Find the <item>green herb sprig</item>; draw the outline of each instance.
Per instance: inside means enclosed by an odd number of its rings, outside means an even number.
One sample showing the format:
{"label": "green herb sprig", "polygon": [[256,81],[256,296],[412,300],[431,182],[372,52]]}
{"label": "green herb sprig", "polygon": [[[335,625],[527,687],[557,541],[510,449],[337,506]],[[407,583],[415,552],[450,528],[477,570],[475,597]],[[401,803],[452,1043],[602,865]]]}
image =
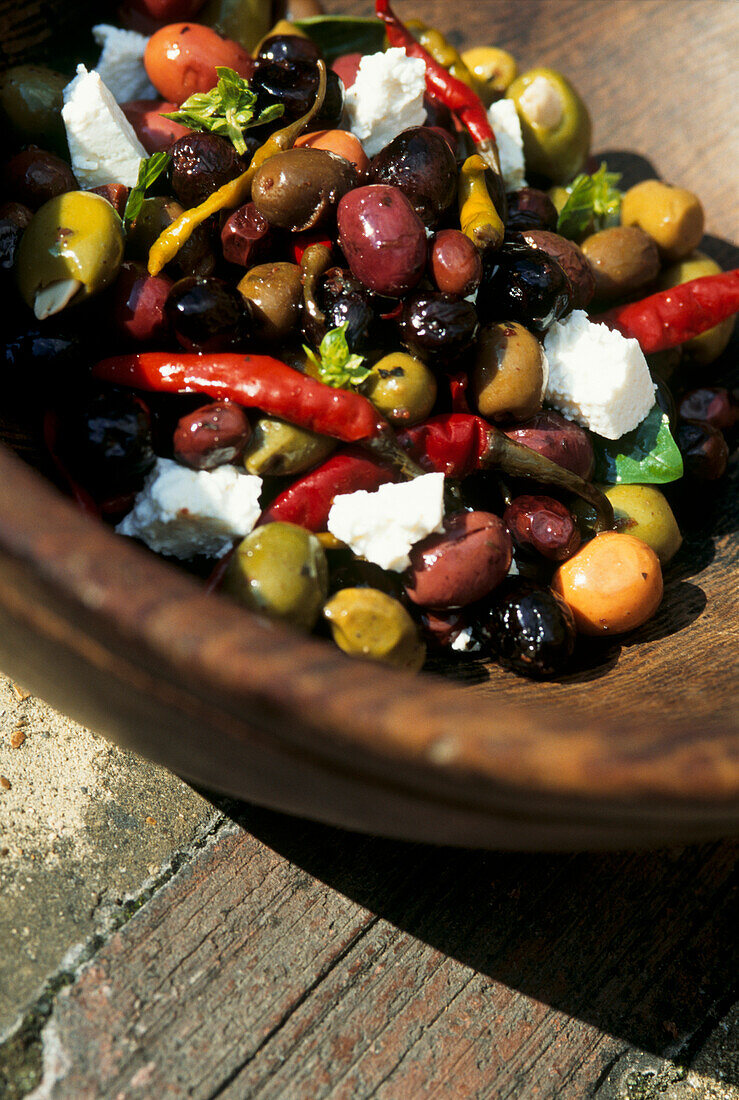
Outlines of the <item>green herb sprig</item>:
{"label": "green herb sprig", "polygon": [[211,91],[194,93],[176,111],[163,114],[164,118],[177,122],[195,131],[207,131],[230,139],[238,153],[242,155],[247,151],[243,132],[251,127],[274,121],[284,115],[284,104],[275,104],[265,107],[257,116],[256,112],[257,96],[251,89],[247,80],[228,67],[217,67],[218,83]]}
{"label": "green herb sprig", "polygon": [[317,354],[304,344],[303,348],[308,358],[316,366],[321,381],[335,388],[354,389],[367,379],[371,371],[363,366],[365,358],[350,351],[346,337],[348,321],[339,327],[328,331],[322,340]]}
{"label": "green herb sprig", "polygon": [[167,168],[171,159],[169,153],[161,151],[153,154],[141,162],[136,184],[129,193],[124,212],[124,223],[127,228],[137,217],[141,210],[147,189],[156,181]]}
{"label": "green herb sprig", "polygon": [[609,172],[604,161],[593,175],[579,174],[568,188],[569,195],[558,217],[557,231],[560,235],[571,238],[577,238],[588,232],[594,232],[617,224],[621,205],[622,193],[617,186],[621,177],[619,173]]}
{"label": "green herb sprig", "polygon": [[665,484],[679,479],[683,474],[683,459],[670,430],[669,418],[656,403],[645,419],[633,430],[617,440],[609,440],[591,433],[596,459],[595,479],[608,484]]}

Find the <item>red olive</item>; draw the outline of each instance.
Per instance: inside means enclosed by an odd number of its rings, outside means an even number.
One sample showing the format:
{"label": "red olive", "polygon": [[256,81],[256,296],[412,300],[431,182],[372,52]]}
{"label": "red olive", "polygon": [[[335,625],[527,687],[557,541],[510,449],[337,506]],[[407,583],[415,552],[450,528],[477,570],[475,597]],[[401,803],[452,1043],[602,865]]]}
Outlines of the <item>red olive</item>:
{"label": "red olive", "polygon": [[64,193],[77,189],[77,183],[69,165],[59,157],[52,153],[35,146],[31,146],[14,155],[7,163],[4,172],[4,182],[9,196],[35,210],[52,198]]}
{"label": "red olive", "polygon": [[143,264],[129,261],[122,265],[113,292],[115,324],[122,334],[138,342],[147,343],[159,341],[168,331],[169,325],[165,312],[165,306],[173,281],[166,275],[150,276]]}
{"label": "red olive", "polygon": [[180,419],[174,433],[174,454],[177,461],[194,469],[211,469],[238,459],[243,453],[251,435],[249,421],[240,406],[227,402],[216,402],[202,407]]}
{"label": "red olive", "polygon": [[591,477],[594,465],[594,454],[592,444],[586,432],[580,427],[554,411],[543,411],[525,422],[504,430],[508,437],[526,446],[587,480]]}
{"label": "red olive", "polygon": [[378,294],[392,297],[404,295],[420,281],[426,265],[427,247],[425,228],[408,199],[398,188],[384,185],[371,185],[352,190],[341,199],[338,208],[338,222],[340,243],[354,275],[368,288]]}
{"label": "red olive", "polygon": [[224,223],[221,232],[221,241],[223,256],[227,262],[250,268],[269,242],[269,224],[253,202],[248,202],[234,211]]}
{"label": "red olive", "polygon": [[406,593],[412,602],[421,606],[435,608],[447,608],[465,606],[487,596],[505,577],[510,566],[512,555],[511,539],[501,519],[494,514],[483,512],[465,512],[452,515],[445,520],[443,533],[432,534],[415,546],[410,554],[411,564],[407,572]]}
{"label": "red olive", "polygon": [[136,100],[121,104],[122,110],[148,154],[167,150],[174,141],[190,133],[189,129],[181,124],[163,117],[164,113],[172,113],[177,109],[175,104],[164,100]]}
{"label": "red olive", "polygon": [[482,275],[482,261],[478,250],[470,239],[459,230],[447,229],[437,233],[431,245],[430,260],[430,273],[439,291],[464,298],[472,294],[478,288]]}
{"label": "red olive", "polygon": [[564,561],[571,557],[579,547],[581,539],[575,519],[571,512],[558,500],[545,496],[524,495],[514,499],[504,512],[503,520],[517,545],[525,549],[532,550],[553,561]]}

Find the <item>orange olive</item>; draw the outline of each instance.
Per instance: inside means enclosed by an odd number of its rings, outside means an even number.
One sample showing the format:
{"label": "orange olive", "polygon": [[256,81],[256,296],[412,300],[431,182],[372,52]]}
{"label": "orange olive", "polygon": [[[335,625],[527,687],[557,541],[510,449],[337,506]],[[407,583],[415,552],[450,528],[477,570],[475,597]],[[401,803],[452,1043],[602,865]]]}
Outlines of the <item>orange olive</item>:
{"label": "orange olive", "polygon": [[663,585],[660,563],[654,551],[639,539],[627,534],[604,532],[584,545],[575,555],[559,567],[552,582],[552,588],[561,595],[573,611],[578,632],[593,636],[624,633],[646,622],[656,611],[662,599]]}
{"label": "orange olive", "polygon": [[295,147],[301,147],[305,146],[331,152],[343,157],[355,166],[359,174],[363,174],[369,166],[369,160],[358,138],[346,130],[324,130],[308,133],[301,136],[295,141]]}
{"label": "orange olive", "polygon": [[194,93],[208,91],[216,85],[218,78],[215,68],[221,66],[233,69],[243,77],[250,77],[254,69],[254,63],[249,53],[237,43],[221,36],[212,28],[195,23],[173,23],[159,29],[149,38],[144,57],[144,63],[149,79],[163,98],[178,105]]}

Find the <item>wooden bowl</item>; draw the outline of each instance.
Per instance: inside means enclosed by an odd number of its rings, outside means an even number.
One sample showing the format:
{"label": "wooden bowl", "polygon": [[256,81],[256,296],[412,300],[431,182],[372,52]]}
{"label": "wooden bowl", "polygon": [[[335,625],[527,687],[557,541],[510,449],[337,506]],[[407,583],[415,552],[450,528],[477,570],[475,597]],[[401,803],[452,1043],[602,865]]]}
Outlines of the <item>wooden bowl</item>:
{"label": "wooden bowl", "polygon": [[[533,684],[493,667],[462,665],[453,683],[425,673],[416,678],[349,660],[321,640],[304,638],[251,616],[222,597],[206,595],[194,580],[81,515],[55,488],[6,448],[0,448],[0,666],[57,706],[111,738],[203,785],[282,810],[361,830],[439,843],[517,848],[649,845],[715,838],[735,830],[739,819],[739,773],[736,724],[736,507],[722,487],[714,528],[694,531],[667,577],[665,602],[656,619],[637,634],[592,647],[590,668],[554,683]],[[739,8],[719,0],[628,0],[594,5],[582,0],[528,0],[456,4],[420,0],[397,7],[437,25],[459,43],[496,42],[514,51],[524,67],[549,63],[568,72],[591,106],[596,126],[595,146],[632,176],[649,157],[662,175],[698,191],[706,203],[710,250],[731,267],[738,261],[727,242],[736,238],[736,125],[731,43]],[[370,4],[336,3],[329,8],[368,14]]]}

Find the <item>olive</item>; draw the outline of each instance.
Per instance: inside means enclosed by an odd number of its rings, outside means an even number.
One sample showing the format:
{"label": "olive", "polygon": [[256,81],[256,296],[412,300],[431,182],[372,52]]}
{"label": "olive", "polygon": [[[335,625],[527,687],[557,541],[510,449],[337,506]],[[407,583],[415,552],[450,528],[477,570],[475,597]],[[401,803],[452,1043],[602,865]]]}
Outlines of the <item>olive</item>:
{"label": "olive", "polygon": [[124,237],[122,220],[108,202],[99,196],[83,191],[71,191],[51,199],[37,212],[23,235],[18,254],[18,282],[21,295],[40,320],[45,318],[102,291],[115,279],[123,259]]}
{"label": "olive", "polygon": [[516,321],[538,331],[543,331],[570,311],[572,293],[568,278],[559,263],[547,253],[517,242],[505,242],[501,248],[485,255],[483,277],[478,293],[477,308],[482,321]]}
{"label": "olive", "polygon": [[591,135],[591,121],[587,108],[575,89],[561,73],[549,68],[535,68],[517,77],[507,89],[506,96],[514,101],[521,124],[527,170],[546,176],[555,183],[566,183],[581,171],[589,154]]}
{"label": "olive", "polygon": [[492,650],[503,667],[533,678],[544,678],[557,675],[565,671],[574,651],[576,636],[574,617],[566,602],[552,590],[520,581],[512,584],[493,602],[485,621],[485,629]]}
{"label": "olive", "polygon": [[275,262],[255,266],[239,281],[238,290],[251,307],[255,336],[273,343],[281,342],[299,325],[302,309],[303,296],[300,269],[297,265],[286,262]]}
{"label": "olive", "polygon": [[364,351],[372,341],[376,320],[367,289],[347,270],[340,268],[329,268],[325,273],[318,292],[318,303],[324,315],[325,323],[322,332],[314,332],[315,325],[312,318],[309,327],[310,334],[317,346],[327,330],[347,325],[345,336],[351,352]]}
{"label": "olive", "polygon": [[476,47],[466,51],[462,55],[462,59],[473,74],[487,85],[493,93],[503,94],[518,75],[518,66],[512,55],[505,50],[495,47]]}
{"label": "olive", "polygon": [[323,461],[335,448],[335,441],[329,437],[310,431],[274,417],[261,416],[254,424],[250,441],[244,455],[244,465],[248,473],[262,477],[273,476],[292,476],[302,473]]}
{"label": "olive", "polygon": [[341,199],[338,208],[339,241],[353,273],[364,285],[377,294],[393,297],[405,294],[419,282],[425,269],[427,257],[427,244],[425,228],[406,196],[398,188],[381,185],[370,185],[353,189]]}
{"label": "olive", "polygon": [[423,634],[429,646],[436,650],[448,650],[453,649],[458,653],[479,653],[480,647],[476,639],[472,637],[470,608],[434,609],[423,608],[419,617]]}
{"label": "olive", "polygon": [[682,536],[670,506],[662,493],[655,486],[631,484],[617,484],[604,490],[614,509],[616,530],[642,540],[656,553],[663,567],[676,554],[682,543]]}
{"label": "olive", "polygon": [[440,292],[464,298],[470,296],[478,288],[482,275],[482,262],[479,251],[469,237],[459,230],[447,229],[437,233],[432,242],[429,260],[430,273],[437,288]]}
{"label": "olive", "polygon": [[677,442],[683,458],[685,474],[699,481],[716,480],[724,474],[728,461],[728,447],[722,433],[710,424],[693,421],[685,421],[678,426]]}
{"label": "olive", "polygon": [[362,390],[375,406],[391,424],[401,427],[413,425],[428,417],[436,401],[437,385],[434,375],[421,360],[401,352],[395,352],[383,357],[372,367],[370,375],[363,384]]}
{"label": "olive", "polygon": [[736,424],[739,408],[735,396],[723,387],[701,387],[687,392],[681,397],[678,411],[682,419],[706,423],[722,431],[730,430]]}
{"label": "olive", "polygon": [[538,189],[526,186],[507,194],[507,214],[506,229],[513,231],[536,229],[554,231],[557,225],[558,215],[557,209],[547,193]]}
{"label": "olive", "polygon": [[166,315],[178,341],[186,350],[203,351],[221,351],[235,348],[243,338],[249,326],[251,310],[236,288],[217,278],[186,277],[175,283],[171,290],[166,303]]}
{"label": "olive", "polygon": [[236,598],[252,610],[307,631],[315,625],[328,592],[328,570],[325,554],[318,539],[305,529],[290,523],[274,522],[255,528],[236,548],[227,568],[223,582],[223,591]]}
{"label": "olive", "polygon": [[588,480],[592,475],[595,460],[592,442],[584,429],[553,410],[547,410],[537,414],[525,423],[508,428],[503,429],[509,438],[526,446],[554,462]]}
{"label": "olive", "polygon": [[169,148],[171,159],[171,187],[177,199],[187,208],[197,206],[222,186],[242,173],[246,166],[237,153],[231,141],[216,134],[204,132],[191,132],[175,141]]}
{"label": "olive", "polygon": [[569,280],[572,293],[572,309],[586,309],[594,296],[596,285],[596,280],[591,262],[575,242],[545,229],[524,229],[521,233],[522,240],[532,248],[541,250],[553,258],[561,267]]}
{"label": "olive", "polygon": [[[162,232],[184,213],[183,206],[172,198],[164,196],[154,196],[144,199],[141,209],[127,235],[126,242],[127,258],[146,261],[151,247]],[[210,276],[215,268],[215,258],[211,245],[208,223],[198,226],[180,249],[168,268],[180,276]]]}
{"label": "olive", "polygon": [[696,195],[687,190],[675,187],[656,179],[639,182],[624,194],[621,206],[621,223],[625,226],[638,226],[654,239],[663,259],[672,262],[685,258],[696,248],[703,234],[705,216],[702,205]]}
{"label": "olive", "polygon": [[[710,364],[724,352],[731,338],[735,323],[735,317],[731,316],[719,324],[688,341],[682,346],[682,350],[690,355],[691,359],[703,366]],[[722,271],[720,265],[703,252],[695,251],[684,259],[663,270],[658,281],[658,288],[664,290],[702,276],[718,274]]]}
{"label": "olive", "polygon": [[513,322],[483,326],[476,345],[474,366],[470,378],[470,386],[478,409],[482,416],[492,420],[526,420],[539,411],[547,379],[546,361],[539,341],[522,325]]}
{"label": "olive", "polygon": [[129,188],[122,184],[110,183],[97,186],[89,189],[91,193],[96,194],[108,201],[120,216],[124,217],[128,197],[130,193]]}
{"label": "olive", "polygon": [[304,33],[282,19],[272,28],[272,4],[263,4],[263,0],[207,0],[200,14],[201,21],[218,30],[220,34],[227,36],[251,52],[258,46],[260,40],[268,34],[280,33],[284,32],[299,35]]}
{"label": "olive", "polygon": [[116,326],[123,335],[141,343],[153,343],[161,340],[167,333],[169,325],[165,312],[165,307],[173,282],[164,272],[157,276],[150,276],[143,264],[128,261],[122,265],[113,290],[113,315]]}
{"label": "olive", "polygon": [[68,78],[60,73],[40,65],[19,65],[8,69],[0,75],[0,118],[16,140],[23,142],[42,140],[61,153],[66,145],[65,130],[61,115],[64,88],[68,82]]}
{"label": "olive", "polygon": [[415,623],[401,603],[384,592],[371,588],[344,588],[331,597],[323,609],[323,615],[330,625],[334,641],[348,655],[376,661],[393,667],[419,671],[425,660],[425,647]]}
{"label": "olive", "polygon": [[477,313],[472,303],[447,295],[434,292],[418,292],[409,297],[404,304],[399,323],[402,341],[414,354],[436,365],[445,366],[454,362],[472,345],[478,330]]}
{"label": "olive", "polygon": [[59,448],[61,456],[74,476],[84,485],[105,493],[120,492],[135,488],[154,465],[155,457],[152,446],[150,414],[141,399],[130,391],[111,387],[104,392],[95,394],[86,399],[76,401],[60,420]]}
{"label": "olive", "polygon": [[328,151],[300,146],[272,156],[257,170],[252,183],[252,199],[259,211],[271,225],[294,232],[304,231],[326,223],[330,220],[340,199],[355,185],[357,177],[354,167],[344,158]]}
{"label": "olive", "polygon": [[14,201],[4,201],[0,206],[0,219],[9,222],[23,231],[29,224],[33,217],[33,211],[28,207],[21,203]]}
{"label": "olive", "polygon": [[266,219],[258,210],[253,201],[243,205],[231,213],[224,223],[221,232],[221,242],[223,257],[227,262],[250,268],[258,257],[268,246],[270,238],[269,224]]}
{"label": "olive", "polygon": [[405,130],[371,159],[368,175],[370,182],[397,187],[408,198],[416,212],[427,227],[434,228],[455,199],[457,187],[457,167],[455,159],[446,141],[430,128],[421,126]]}
{"label": "olive", "polygon": [[610,227],[587,237],[581,244],[582,251],[590,262],[595,278],[595,295],[600,301],[608,302],[631,295],[654,280],[659,272],[660,264],[658,249],[653,239],[636,225]]}
{"label": "olive", "polygon": [[180,138],[187,136],[190,132],[187,127],[163,116],[178,111],[176,104],[163,100],[142,99],[125,102],[120,105],[125,116],[133,127],[137,137],[149,155],[158,152],[168,151],[173,142]]}
{"label": "olive", "polygon": [[559,501],[550,497],[538,495],[524,495],[514,498],[504,512],[503,519],[514,541],[521,549],[533,551],[552,561],[564,561],[573,555],[580,546],[580,534],[573,514]]}
{"label": "olive", "polygon": [[173,450],[175,459],[182,464],[194,469],[207,470],[235,461],[241,457],[250,438],[251,428],[245,413],[238,405],[225,401],[208,404],[179,419],[173,438]]}
{"label": "olive", "polygon": [[[257,111],[276,103],[283,105],[286,111],[278,124],[283,125],[304,115],[314,104],[319,84],[319,72],[316,64],[297,61],[283,62],[260,60],[256,64],[252,85],[258,94]],[[316,128],[328,128],[338,125],[343,114],[344,98],[343,85],[335,72],[328,70],[326,94],[323,105],[311,123]]]}
{"label": "olive", "polygon": [[312,40],[301,35],[291,34],[271,34],[260,43],[254,56],[257,61],[282,62],[300,62],[314,64],[320,59],[320,51]]}
{"label": "olive", "polygon": [[510,535],[499,517],[487,512],[460,512],[447,517],[444,522],[444,531],[429,536],[415,545],[410,554],[410,566],[407,572],[406,594],[413,603],[426,607],[439,608],[465,606],[486,597],[505,577],[511,564],[512,552]]}
{"label": "olive", "polygon": [[63,193],[76,190],[78,186],[69,164],[54,154],[32,145],[16,154],[6,163],[3,174],[7,194],[18,201],[35,210],[52,198]]}

